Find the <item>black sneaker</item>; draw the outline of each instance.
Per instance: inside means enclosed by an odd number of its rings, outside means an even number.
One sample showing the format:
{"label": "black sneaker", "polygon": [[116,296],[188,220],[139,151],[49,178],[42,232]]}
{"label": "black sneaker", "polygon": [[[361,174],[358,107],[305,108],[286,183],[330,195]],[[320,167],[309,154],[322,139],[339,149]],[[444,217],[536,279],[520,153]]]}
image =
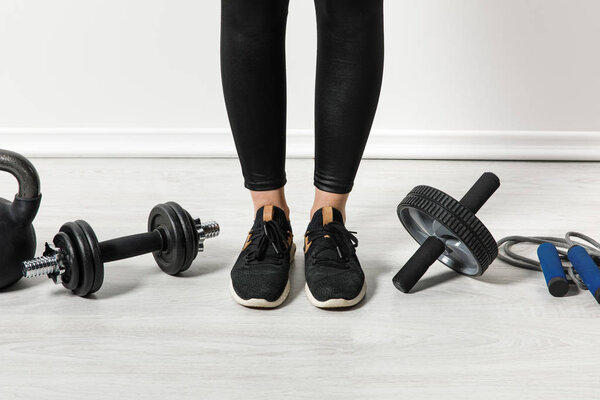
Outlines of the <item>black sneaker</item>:
{"label": "black sneaker", "polygon": [[243,248],[231,272],[231,292],[235,300],[240,304],[248,307],[273,308],[282,304],[288,296],[290,289],[289,272],[296,248],[293,242],[293,236],[291,226],[283,210],[274,206],[268,205],[258,209],[253,226],[249,233]]}
{"label": "black sneaker", "polygon": [[348,231],[344,225],[342,215],[340,211],[331,207],[324,207],[315,213],[307,229],[304,248],[305,256],[306,292],[311,303],[320,308],[335,308],[352,307],[358,303],[364,298],[366,291],[365,277],[355,252],[358,242],[353,232]]}

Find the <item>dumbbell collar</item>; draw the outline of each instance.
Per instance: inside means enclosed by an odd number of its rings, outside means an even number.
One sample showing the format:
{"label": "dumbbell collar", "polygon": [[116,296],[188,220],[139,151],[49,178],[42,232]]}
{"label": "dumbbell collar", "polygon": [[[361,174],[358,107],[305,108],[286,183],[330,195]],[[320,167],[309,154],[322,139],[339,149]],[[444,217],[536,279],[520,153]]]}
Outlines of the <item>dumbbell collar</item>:
{"label": "dumbbell collar", "polygon": [[202,223],[200,219],[195,219],[194,221],[198,235],[198,252],[204,252],[204,241],[208,239],[214,238],[218,236],[220,231],[220,227],[216,221],[210,221]]}
{"label": "dumbbell collar", "polygon": [[69,267],[65,261],[66,259],[64,252],[61,248],[51,246],[50,244],[46,243],[45,246],[45,250],[42,257],[37,258],[23,262],[23,275],[27,278],[31,278],[46,275],[57,285],[62,283],[62,275],[66,272]]}

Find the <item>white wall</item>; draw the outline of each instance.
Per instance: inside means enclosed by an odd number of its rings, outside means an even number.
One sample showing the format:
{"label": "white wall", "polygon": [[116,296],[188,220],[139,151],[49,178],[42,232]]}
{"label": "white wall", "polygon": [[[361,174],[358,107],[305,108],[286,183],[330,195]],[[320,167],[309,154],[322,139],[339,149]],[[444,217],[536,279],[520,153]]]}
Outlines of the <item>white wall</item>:
{"label": "white wall", "polygon": [[[387,55],[384,87],[370,150],[383,145],[387,156],[406,156],[400,144],[391,149],[378,138],[411,136],[415,141],[426,130],[429,136],[446,137],[456,131],[471,137],[493,137],[496,142],[509,130],[516,140],[526,140],[529,146],[550,131],[560,131],[559,137],[579,138],[578,148],[600,147],[599,135],[580,131],[600,132],[600,0],[386,0]],[[228,125],[222,97],[219,70],[219,0],[1,0],[0,5],[0,146],[14,145],[26,152],[37,152],[19,142],[25,138],[53,136],[55,142],[61,134],[141,134],[162,134],[226,133]],[[314,8],[311,0],[291,0],[288,41],[289,85],[289,128],[294,132],[312,128],[315,36]],[[310,151],[310,138],[303,141]]]}

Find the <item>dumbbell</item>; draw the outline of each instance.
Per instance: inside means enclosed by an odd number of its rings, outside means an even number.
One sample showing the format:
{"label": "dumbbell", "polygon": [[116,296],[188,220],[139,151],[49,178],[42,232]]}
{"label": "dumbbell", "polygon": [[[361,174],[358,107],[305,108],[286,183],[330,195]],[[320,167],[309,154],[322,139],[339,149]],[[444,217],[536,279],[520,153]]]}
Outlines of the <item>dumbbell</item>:
{"label": "dumbbell", "polygon": [[193,219],[190,214],[177,203],[169,202],[155,206],[151,211],[148,220],[148,232],[100,242],[88,223],[81,220],[65,223],[53,240],[54,247],[46,243],[46,249],[42,257],[23,262],[23,275],[28,278],[46,275],[57,284],[61,283],[65,288],[82,297],[87,296],[99,290],[102,285],[104,276],[104,263],[130,258],[145,254],[152,253],[156,262],[162,271],[170,275],[175,275],[188,269],[200,251],[204,251],[204,240],[217,237],[221,230],[217,222],[212,221],[203,223],[198,219]]}
{"label": "dumbbell", "polygon": [[394,277],[393,282],[396,288],[405,293],[409,292],[433,263],[437,260],[459,273],[469,276],[481,276],[498,255],[498,247],[495,240],[489,231],[475,215],[500,186],[499,178],[491,172],[485,172],[460,201],[435,188],[428,186],[416,186],[397,207],[397,214],[404,227],[421,246],[417,251]]}

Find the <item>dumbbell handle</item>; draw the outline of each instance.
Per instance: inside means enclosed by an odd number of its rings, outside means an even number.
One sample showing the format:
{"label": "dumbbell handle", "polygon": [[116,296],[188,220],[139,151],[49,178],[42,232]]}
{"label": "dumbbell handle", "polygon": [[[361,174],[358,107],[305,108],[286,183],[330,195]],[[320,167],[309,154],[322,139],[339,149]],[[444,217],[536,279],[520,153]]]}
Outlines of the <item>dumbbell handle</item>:
{"label": "dumbbell handle", "polygon": [[164,248],[163,241],[163,236],[159,230],[155,230],[150,232],[132,235],[105,241],[99,243],[100,253],[102,262],[105,263],[131,258],[161,250]]}
{"label": "dumbbell handle", "polygon": [[463,197],[460,201],[462,204],[474,213],[477,213],[481,208],[500,186],[500,180],[496,175],[490,172],[487,172],[482,175]]}
{"label": "dumbbell handle", "polygon": [[428,269],[445,251],[445,245],[441,240],[433,236],[431,236],[425,240],[417,251],[408,261],[400,271],[394,276],[393,281],[395,287],[405,293],[409,292],[425,273]]}
{"label": "dumbbell handle", "polygon": [[[131,235],[110,240],[98,243],[102,263],[106,263],[119,260],[135,257],[152,252],[163,250],[163,236],[158,229],[151,232]],[[51,249],[53,253],[29,260],[23,262],[23,275],[27,278],[31,278],[44,275],[57,274],[61,274],[61,266],[57,250]],[[50,248],[46,245],[49,250]]]}
{"label": "dumbbell handle", "polygon": [[[159,228],[151,232],[132,235],[101,242],[99,244],[102,263],[106,263],[136,257],[145,254],[163,250],[165,249],[165,233],[161,232]],[[212,238],[217,236],[219,232],[218,224],[214,221],[210,221],[203,223],[198,218],[196,221],[196,228],[199,234],[199,250],[201,250],[204,239]]]}

